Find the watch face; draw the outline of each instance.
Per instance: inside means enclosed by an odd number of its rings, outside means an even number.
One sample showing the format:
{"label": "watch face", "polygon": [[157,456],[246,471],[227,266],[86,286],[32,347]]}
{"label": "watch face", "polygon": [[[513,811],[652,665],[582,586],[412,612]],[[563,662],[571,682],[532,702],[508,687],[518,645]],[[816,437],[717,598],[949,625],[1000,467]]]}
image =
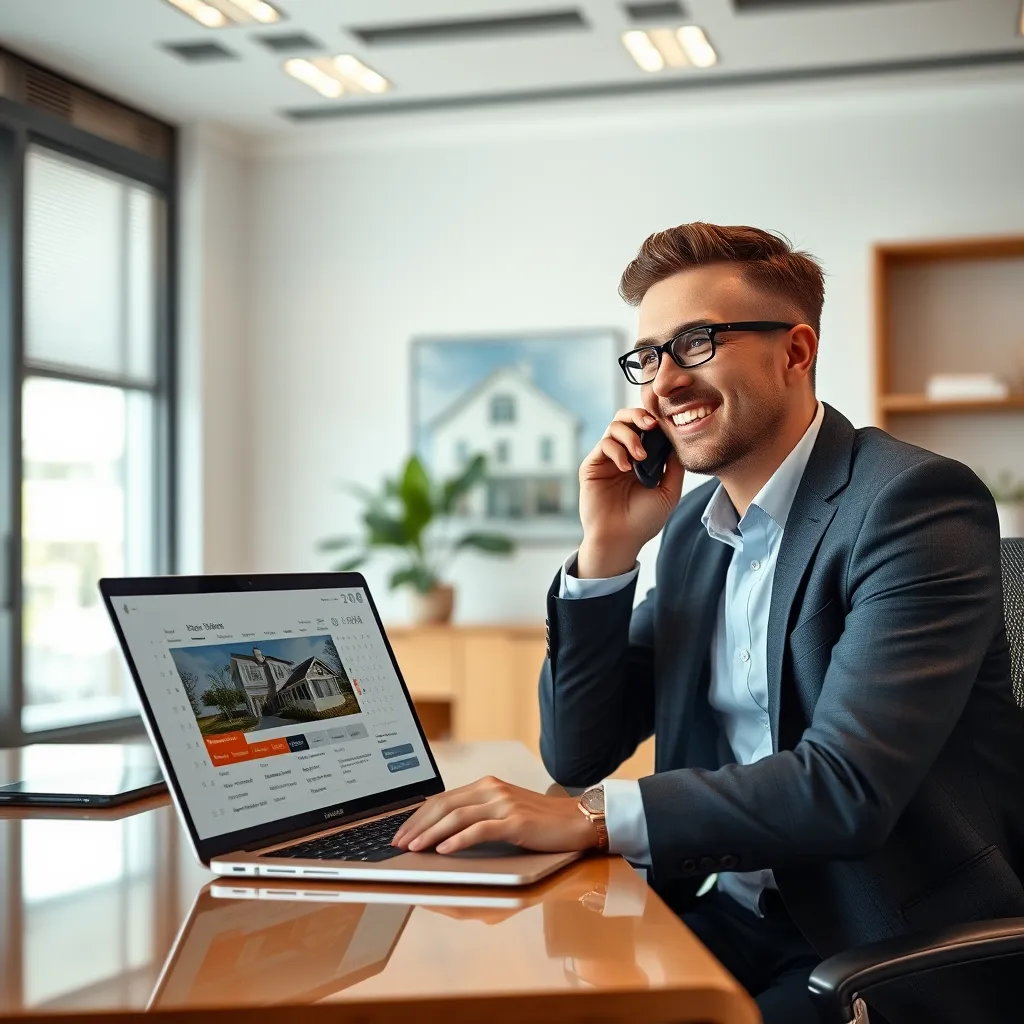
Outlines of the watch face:
{"label": "watch face", "polygon": [[605,809],[604,791],[602,787],[597,787],[587,791],[583,794],[581,799],[587,810],[593,813],[604,813]]}

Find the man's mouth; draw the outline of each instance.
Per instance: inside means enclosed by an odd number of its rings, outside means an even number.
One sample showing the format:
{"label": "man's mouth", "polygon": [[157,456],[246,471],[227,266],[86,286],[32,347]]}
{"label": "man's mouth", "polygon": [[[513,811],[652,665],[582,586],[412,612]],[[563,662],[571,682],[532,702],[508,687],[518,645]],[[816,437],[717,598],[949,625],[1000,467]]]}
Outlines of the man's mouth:
{"label": "man's mouth", "polygon": [[703,422],[713,415],[718,407],[716,403],[707,402],[702,404],[689,406],[672,414],[668,417],[674,426],[679,429],[684,429],[688,433],[701,428]]}

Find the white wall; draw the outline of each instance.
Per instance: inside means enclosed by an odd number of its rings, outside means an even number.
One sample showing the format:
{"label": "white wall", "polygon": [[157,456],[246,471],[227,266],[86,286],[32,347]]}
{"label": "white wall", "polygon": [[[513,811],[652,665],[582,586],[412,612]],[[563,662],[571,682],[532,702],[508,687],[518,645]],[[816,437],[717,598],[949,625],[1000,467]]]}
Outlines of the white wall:
{"label": "white wall", "polygon": [[248,350],[248,324],[252,313],[249,295],[248,228],[251,215],[249,188],[250,165],[237,139],[224,132],[198,126],[182,132],[180,157],[179,278],[179,542],[181,571],[216,573],[251,569],[250,477],[252,458],[249,423],[253,401],[248,392],[253,365]]}
{"label": "white wall", "polygon": [[[822,258],[828,273],[818,393],[860,425],[871,421],[870,247],[876,240],[1024,231],[1024,81],[1015,80],[911,80],[728,94],[701,93],[519,117],[483,112],[471,116],[314,130],[262,148],[255,163],[250,203],[252,276],[249,283],[252,394],[260,397],[252,438],[251,563],[261,570],[313,569],[329,564],[314,552],[315,539],[352,528],[355,508],[333,485],[341,477],[373,483],[395,468],[409,449],[407,346],[412,335],[616,325],[632,333],[635,314],[616,297],[618,275],[648,232],[693,219],[752,224],[781,230]],[[542,620],[544,591],[566,551],[540,548],[523,551],[508,563],[466,557],[456,572],[459,621]],[[387,619],[405,618],[405,600],[374,587]],[[642,582],[650,578],[652,559],[645,557]]]}

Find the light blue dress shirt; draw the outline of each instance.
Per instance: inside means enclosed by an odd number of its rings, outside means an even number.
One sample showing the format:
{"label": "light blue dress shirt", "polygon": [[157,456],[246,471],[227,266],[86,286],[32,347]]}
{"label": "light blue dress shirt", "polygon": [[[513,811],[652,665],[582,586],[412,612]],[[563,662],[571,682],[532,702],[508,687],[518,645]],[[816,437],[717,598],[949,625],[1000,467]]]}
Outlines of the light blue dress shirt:
{"label": "light blue dress shirt", "polygon": [[[788,515],[823,420],[824,406],[819,402],[814,418],[804,435],[753,500],[741,520],[722,485],[716,489],[701,519],[711,538],[733,548],[712,639],[712,659],[709,702],[739,764],[751,764],[773,752],[768,711],[767,668],[767,633],[774,571]],[[638,864],[650,864],[650,845],[639,785],[636,781],[608,779],[604,781],[607,824],[610,850]],[[757,914],[763,888],[775,887],[771,870],[719,873],[718,887]],[[567,572],[575,564],[575,554],[563,566],[559,595],[568,600],[610,595],[628,585],[637,574],[638,567],[618,578],[581,580]]]}

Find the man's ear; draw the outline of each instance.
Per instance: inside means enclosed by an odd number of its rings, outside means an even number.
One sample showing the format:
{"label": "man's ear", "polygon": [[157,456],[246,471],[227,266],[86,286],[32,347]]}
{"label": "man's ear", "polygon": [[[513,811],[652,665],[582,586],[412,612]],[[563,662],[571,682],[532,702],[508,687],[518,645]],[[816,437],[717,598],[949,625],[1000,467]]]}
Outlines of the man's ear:
{"label": "man's ear", "polygon": [[810,375],[815,362],[818,349],[818,338],[813,329],[807,324],[798,324],[788,335],[786,346],[786,365],[787,375],[794,377],[806,377]]}

